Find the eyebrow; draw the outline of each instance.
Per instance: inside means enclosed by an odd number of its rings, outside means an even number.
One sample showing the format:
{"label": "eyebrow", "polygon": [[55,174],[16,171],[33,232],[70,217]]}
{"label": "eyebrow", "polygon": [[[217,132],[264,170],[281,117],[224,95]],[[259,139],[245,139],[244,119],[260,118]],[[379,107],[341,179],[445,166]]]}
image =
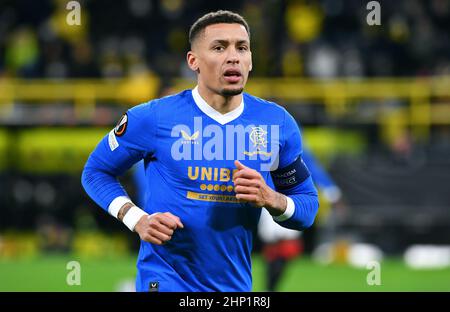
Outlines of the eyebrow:
{"label": "eyebrow", "polygon": [[[212,41],[211,45],[218,43],[223,45],[227,45],[231,42],[228,40],[222,39],[218,39],[213,41]],[[249,41],[247,40],[239,40],[235,43],[238,45],[245,44],[249,44]]]}

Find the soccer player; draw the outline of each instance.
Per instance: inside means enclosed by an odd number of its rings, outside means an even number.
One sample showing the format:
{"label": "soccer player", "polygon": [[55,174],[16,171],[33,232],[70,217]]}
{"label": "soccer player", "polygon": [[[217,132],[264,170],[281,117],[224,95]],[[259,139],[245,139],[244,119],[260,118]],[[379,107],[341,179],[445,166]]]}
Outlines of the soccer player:
{"label": "soccer player", "polygon": [[[263,207],[273,216],[274,220],[284,227],[301,230],[312,225],[318,209],[317,193],[308,170],[301,158],[302,148],[300,131],[293,117],[282,107],[243,92],[252,64],[249,26],[240,15],[227,11],[218,11],[204,15],[193,24],[189,33],[191,49],[187,54],[187,62],[190,68],[197,73],[197,86],[192,89],[133,107],[124,114],[114,129],[100,142],[87,161],[82,176],[82,183],[86,191],[96,203],[141,236],[141,246],[137,263],[136,290],[141,291],[248,291],[252,290],[251,261],[252,240]],[[137,207],[116,179],[142,158],[144,162],[147,189],[144,207]],[[265,181],[271,176],[274,182],[274,188],[270,188]]]}

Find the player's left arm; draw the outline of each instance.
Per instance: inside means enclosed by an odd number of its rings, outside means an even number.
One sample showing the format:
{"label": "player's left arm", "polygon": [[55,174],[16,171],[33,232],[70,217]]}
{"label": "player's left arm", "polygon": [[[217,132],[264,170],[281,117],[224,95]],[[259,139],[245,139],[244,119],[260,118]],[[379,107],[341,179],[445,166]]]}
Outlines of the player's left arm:
{"label": "player's left arm", "polygon": [[302,230],[310,227],[313,223],[319,207],[317,192],[309,171],[301,157],[302,153],[302,148],[300,131],[297,124],[291,115],[286,112],[286,118],[282,132],[283,136],[279,157],[279,168],[271,172],[271,176],[275,186],[275,190],[268,186],[261,174],[257,171],[243,165],[237,160],[235,164],[238,170],[233,177],[237,199],[251,203],[256,206],[266,208],[273,217],[275,221],[284,227],[297,230]]}

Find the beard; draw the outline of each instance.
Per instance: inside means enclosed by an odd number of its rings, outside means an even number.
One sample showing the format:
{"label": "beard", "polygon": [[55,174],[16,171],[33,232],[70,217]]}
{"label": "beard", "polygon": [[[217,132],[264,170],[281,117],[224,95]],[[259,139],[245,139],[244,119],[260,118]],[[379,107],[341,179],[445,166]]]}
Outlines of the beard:
{"label": "beard", "polygon": [[220,92],[221,95],[225,97],[235,96],[241,94],[243,92],[243,88],[241,86],[240,88],[232,89],[222,89]]}
{"label": "beard", "polygon": [[226,97],[238,95],[242,93],[243,90],[244,92],[244,88],[239,88],[235,89],[222,89],[220,92],[221,95]]}

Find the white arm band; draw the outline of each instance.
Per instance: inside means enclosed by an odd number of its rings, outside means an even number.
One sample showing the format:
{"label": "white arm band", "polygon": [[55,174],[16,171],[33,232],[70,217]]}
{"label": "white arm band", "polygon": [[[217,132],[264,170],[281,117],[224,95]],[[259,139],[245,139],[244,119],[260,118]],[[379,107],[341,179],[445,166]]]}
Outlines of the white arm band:
{"label": "white arm band", "polygon": [[124,204],[128,203],[132,203],[131,199],[125,196],[118,196],[120,197],[116,197],[110,204],[108,208],[108,212],[113,216],[116,218],[118,217],[118,213],[120,209]]}
{"label": "white arm band", "polygon": [[123,219],[123,223],[132,231],[134,231],[135,226],[142,216],[147,215],[149,214],[136,206],[134,206],[130,208],[126,214]]}
{"label": "white arm band", "polygon": [[116,218],[118,218],[118,213],[122,206],[127,203],[132,203],[133,205],[126,214],[123,219],[123,223],[133,232],[135,226],[139,220],[143,215],[148,215],[146,212],[134,205],[129,197],[123,196],[119,196],[112,201],[108,208],[109,213]]}
{"label": "white arm band", "polygon": [[278,216],[273,216],[273,219],[276,221],[281,222],[286,220],[290,218],[294,214],[295,210],[295,204],[293,200],[290,197],[286,196],[287,201],[287,205],[286,209],[283,214],[282,214]]}

